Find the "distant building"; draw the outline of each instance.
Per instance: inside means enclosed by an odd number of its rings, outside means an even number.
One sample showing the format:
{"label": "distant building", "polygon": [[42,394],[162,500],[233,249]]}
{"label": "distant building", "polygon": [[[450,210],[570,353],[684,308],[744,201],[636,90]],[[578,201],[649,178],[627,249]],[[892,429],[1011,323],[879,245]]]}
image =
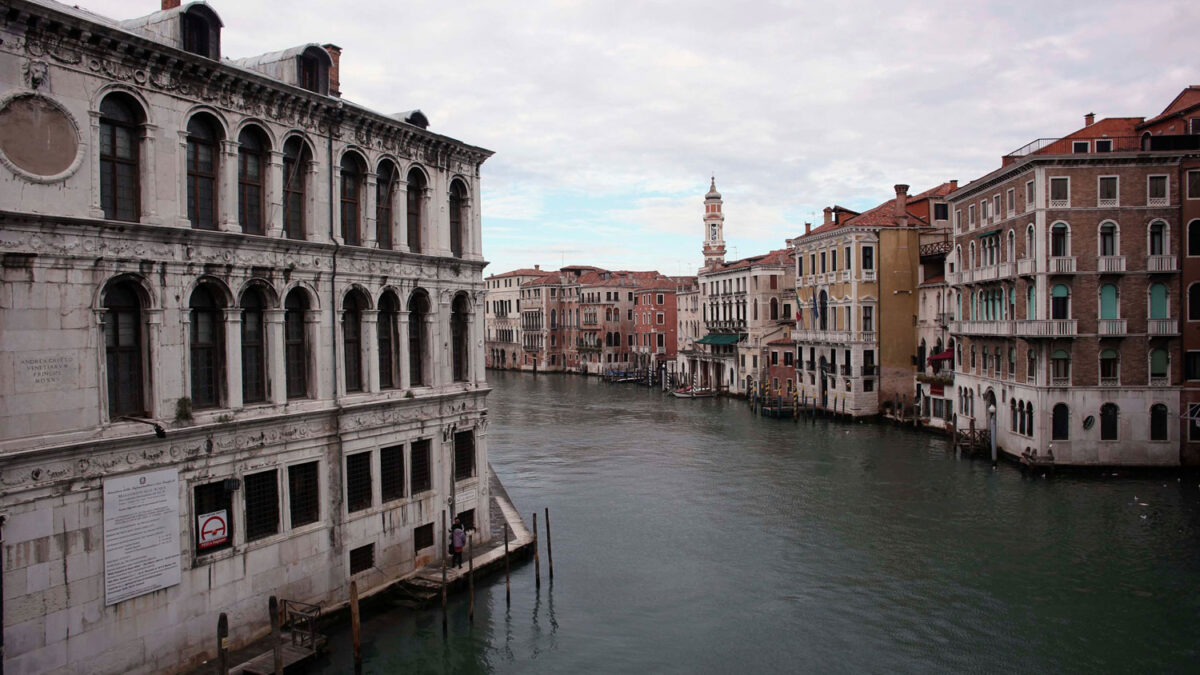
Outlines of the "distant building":
{"label": "distant building", "polygon": [[485,302],[486,312],[485,318],[486,328],[485,347],[487,367],[501,369],[518,369],[522,366],[523,348],[523,335],[521,321],[521,304],[520,289],[522,284],[545,275],[536,264],[533,269],[520,269],[487,277],[485,283],[487,289]]}
{"label": "distant building", "polygon": [[483,352],[480,168],[491,152],[430,131],[423,113],[381,114],[340,98],[338,46],[310,44],[249,59],[222,58],[222,20],[208,4],[165,1],[161,12],[120,22],[48,0],[8,0],[0,33],[0,239],[5,243],[0,278],[0,503],[3,513],[4,665],[9,672],[170,673],[215,658],[217,614],[228,614],[232,649],[267,632],[269,596],[332,607],[347,600],[350,581],[369,593],[444,555],[443,526],[454,512],[474,521],[483,540],[489,539],[486,399]]}
{"label": "distant building", "polygon": [[915,397],[914,364],[917,359],[917,291],[925,265],[939,271],[944,254],[949,225],[945,197],[956,185],[951,181],[911,197],[907,185],[895,185],[895,198],[861,214],[841,207],[826,207],[824,223],[789,241],[795,260],[795,291],[801,310],[796,332],[801,398],[855,416],[874,416],[897,404],[909,406]]}

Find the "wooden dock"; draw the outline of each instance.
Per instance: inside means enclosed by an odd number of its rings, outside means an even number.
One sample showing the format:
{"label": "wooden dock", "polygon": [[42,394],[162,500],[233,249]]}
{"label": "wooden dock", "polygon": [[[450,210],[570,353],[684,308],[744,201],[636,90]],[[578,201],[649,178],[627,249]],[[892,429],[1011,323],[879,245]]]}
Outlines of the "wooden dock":
{"label": "wooden dock", "polygon": [[[231,669],[231,675],[274,675],[274,651],[266,651],[248,662]],[[310,647],[293,644],[285,638],[285,642],[282,646],[282,664],[285,672],[292,667],[305,662],[316,657],[319,651]]]}

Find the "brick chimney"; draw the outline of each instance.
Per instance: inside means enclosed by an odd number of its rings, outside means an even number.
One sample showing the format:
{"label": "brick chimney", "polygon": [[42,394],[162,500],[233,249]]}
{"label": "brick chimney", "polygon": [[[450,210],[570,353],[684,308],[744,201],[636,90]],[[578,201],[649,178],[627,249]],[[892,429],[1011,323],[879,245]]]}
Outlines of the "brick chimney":
{"label": "brick chimney", "polygon": [[833,211],[832,207],[825,207],[824,212],[824,224],[827,225],[833,222]]}
{"label": "brick chimney", "polygon": [[894,216],[897,222],[900,227],[906,227],[908,223],[907,207],[909,186],[904,184],[898,184],[894,186],[896,194],[894,205]]}
{"label": "brick chimney", "polygon": [[958,180],[956,179],[951,179],[949,182],[952,189],[957,189],[958,185]]}
{"label": "brick chimney", "polygon": [[179,7],[181,3],[181,0],[162,0],[161,7],[163,11],[173,9]]}
{"label": "brick chimney", "polygon": [[333,96],[340,97],[340,75],[339,73],[341,48],[333,44],[324,44],[323,47],[330,55],[332,64],[330,66],[328,75],[329,81],[329,94]]}
{"label": "brick chimney", "polygon": [[811,231],[811,223],[807,222],[805,222],[805,233],[806,235],[810,233]]}
{"label": "brick chimney", "polygon": [[1093,125],[1095,120],[1095,116],[1094,113],[1087,113],[1084,117],[1085,123],[1085,127]]}

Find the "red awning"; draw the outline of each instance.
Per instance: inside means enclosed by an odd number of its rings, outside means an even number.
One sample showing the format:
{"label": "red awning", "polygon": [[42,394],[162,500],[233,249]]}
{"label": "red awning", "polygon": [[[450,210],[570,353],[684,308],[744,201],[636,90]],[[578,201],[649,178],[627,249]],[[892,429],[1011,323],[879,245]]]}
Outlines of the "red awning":
{"label": "red awning", "polygon": [[927,362],[941,361],[948,360],[953,358],[953,351],[947,350],[937,354],[933,355],[927,358]]}

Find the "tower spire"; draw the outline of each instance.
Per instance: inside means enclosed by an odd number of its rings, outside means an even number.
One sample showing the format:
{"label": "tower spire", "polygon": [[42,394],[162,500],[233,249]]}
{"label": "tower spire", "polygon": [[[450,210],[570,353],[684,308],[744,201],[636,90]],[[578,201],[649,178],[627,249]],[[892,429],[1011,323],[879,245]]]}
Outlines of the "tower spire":
{"label": "tower spire", "polygon": [[722,211],[723,203],[722,197],[715,185],[715,172],[711,178],[709,192],[705,195],[704,234],[703,252],[706,268],[711,268],[723,264],[726,251],[723,234],[724,218]]}

